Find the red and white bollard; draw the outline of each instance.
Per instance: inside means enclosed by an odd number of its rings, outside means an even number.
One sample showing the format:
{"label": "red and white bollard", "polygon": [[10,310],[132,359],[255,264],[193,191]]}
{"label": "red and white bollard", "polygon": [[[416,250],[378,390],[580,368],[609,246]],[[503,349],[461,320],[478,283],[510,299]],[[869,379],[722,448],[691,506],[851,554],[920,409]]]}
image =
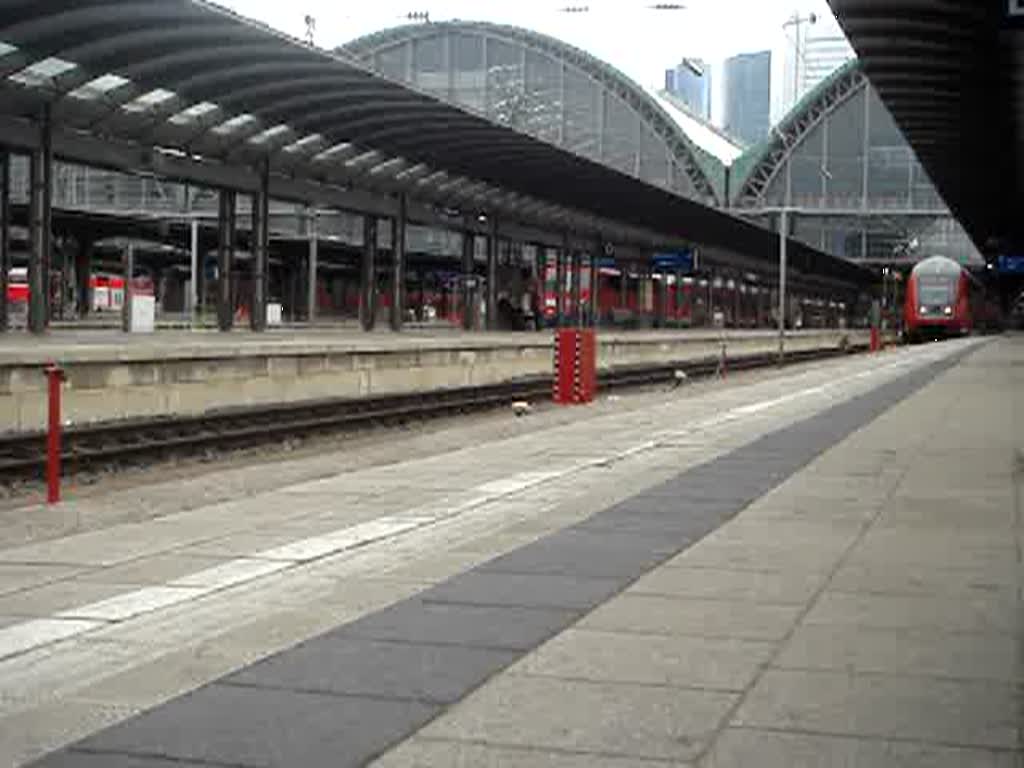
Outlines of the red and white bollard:
{"label": "red and white bollard", "polygon": [[61,389],[65,377],[64,370],[54,363],[50,363],[45,369],[48,381],[48,421],[47,444],[47,504],[53,504],[60,501],[61,455]]}

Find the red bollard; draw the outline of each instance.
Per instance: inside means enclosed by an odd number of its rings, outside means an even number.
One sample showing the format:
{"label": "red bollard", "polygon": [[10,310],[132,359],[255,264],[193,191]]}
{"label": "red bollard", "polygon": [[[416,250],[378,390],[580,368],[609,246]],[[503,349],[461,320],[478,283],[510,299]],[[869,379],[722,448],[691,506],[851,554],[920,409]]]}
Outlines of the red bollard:
{"label": "red bollard", "polygon": [[565,405],[572,403],[577,369],[576,362],[576,338],[575,331],[571,329],[556,329],[555,334],[554,370],[553,387],[553,399],[555,403]]}
{"label": "red bollard", "polygon": [[47,446],[47,504],[53,504],[60,501],[61,453],[61,387],[64,380],[64,370],[54,363],[50,363],[45,370],[48,380],[48,423]]}

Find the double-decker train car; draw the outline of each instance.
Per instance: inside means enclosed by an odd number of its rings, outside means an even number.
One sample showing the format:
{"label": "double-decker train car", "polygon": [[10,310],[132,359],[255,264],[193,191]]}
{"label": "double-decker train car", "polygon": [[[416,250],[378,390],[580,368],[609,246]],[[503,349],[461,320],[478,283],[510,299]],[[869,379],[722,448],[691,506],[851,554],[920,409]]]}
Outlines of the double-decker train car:
{"label": "double-decker train car", "polygon": [[974,323],[973,305],[980,300],[978,284],[961,265],[950,259],[940,256],[934,256],[918,262],[912,270],[906,288],[904,306],[904,328],[907,339],[912,342],[928,338],[942,338],[966,334],[972,330]]}

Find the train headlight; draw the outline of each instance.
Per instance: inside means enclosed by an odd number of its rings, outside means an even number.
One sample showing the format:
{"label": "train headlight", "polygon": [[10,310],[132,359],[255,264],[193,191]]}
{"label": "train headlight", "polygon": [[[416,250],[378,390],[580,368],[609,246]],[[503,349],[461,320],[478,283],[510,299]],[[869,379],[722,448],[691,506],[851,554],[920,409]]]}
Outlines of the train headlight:
{"label": "train headlight", "polygon": [[919,307],[919,314],[923,315],[928,313],[927,312],[927,308],[923,305]]}
{"label": "train headlight", "polygon": [[948,306],[947,305],[944,309],[944,313],[947,317],[948,316],[952,315],[952,307]]}

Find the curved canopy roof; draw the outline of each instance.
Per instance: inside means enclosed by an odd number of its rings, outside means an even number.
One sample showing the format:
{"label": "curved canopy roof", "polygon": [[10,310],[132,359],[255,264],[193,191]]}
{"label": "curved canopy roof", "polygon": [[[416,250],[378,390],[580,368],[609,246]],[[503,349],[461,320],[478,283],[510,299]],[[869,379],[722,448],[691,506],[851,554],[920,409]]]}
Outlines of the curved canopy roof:
{"label": "curved canopy roof", "polygon": [[[764,230],[453,106],[368,71],[350,61],[292,39],[202,0],[29,0],[0,0],[0,142],[30,147],[39,144],[38,124],[48,118],[54,126],[54,150],[80,162],[103,165],[124,146],[139,150],[139,168],[144,167],[154,151],[188,162],[192,180],[213,168],[249,169],[266,163],[281,184],[301,182],[308,202],[316,201],[317,190],[385,189],[448,205],[462,204],[502,215],[529,217],[579,232],[601,233],[599,218],[661,243],[690,241],[771,260],[778,239]],[[804,256],[808,270],[858,282],[865,276],[858,267],[808,250]]]}
{"label": "curved canopy roof", "polygon": [[732,199],[738,205],[743,205],[745,201],[758,199],[762,190],[769,184],[790,154],[803,138],[822,118],[826,113],[840,105],[866,83],[857,60],[851,60],[837,69],[801,98],[778,124],[772,128],[769,137],[762,142],[751,147],[733,163],[731,171],[732,179]]}
{"label": "curved canopy roof", "polygon": [[833,10],[862,61],[866,73],[955,215],[960,219],[980,249],[1024,248],[1024,219],[1019,212],[1023,167],[1021,146],[1024,103],[1020,86],[1024,65],[1020,52],[1024,47],[1024,6],[1017,0],[962,1],[958,0],[829,0]]}
{"label": "curved canopy roof", "polygon": [[[405,25],[387,29],[358,38],[342,46],[339,51],[370,65],[374,54],[404,43],[447,34],[474,34],[509,42],[546,53],[556,60],[573,66],[623,100],[655,134],[665,141],[676,159],[686,171],[699,195],[719,202],[724,192],[724,166],[731,162],[730,151],[720,139],[710,150],[705,132],[695,119],[683,114],[664,99],[642,87],[615,67],[583,50],[550,36],[520,27],[488,22],[459,20]],[[561,94],[552,94],[552,98],[559,99]]]}

